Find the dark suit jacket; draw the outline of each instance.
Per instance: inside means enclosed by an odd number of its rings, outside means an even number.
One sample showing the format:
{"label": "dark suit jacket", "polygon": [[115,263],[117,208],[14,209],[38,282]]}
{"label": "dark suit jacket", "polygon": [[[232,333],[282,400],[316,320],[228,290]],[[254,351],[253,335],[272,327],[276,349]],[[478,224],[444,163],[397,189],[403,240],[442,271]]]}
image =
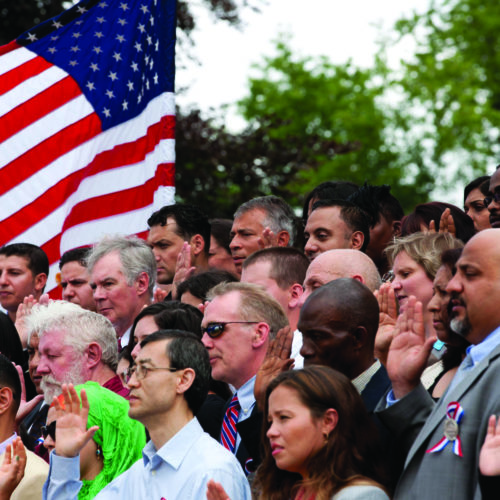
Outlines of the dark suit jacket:
{"label": "dark suit jacket", "polygon": [[[479,486],[479,455],[487,429],[489,415],[500,413],[500,346],[498,346],[455,386],[436,403],[421,384],[413,391],[389,408],[385,408],[385,401],[377,409],[378,415],[392,430],[398,441],[408,449],[404,470],[396,489],[395,499],[408,500],[439,500],[450,498],[457,500],[478,500],[483,498]],[[459,429],[463,453],[462,457],[455,455],[450,444],[439,453],[426,453],[427,450],[439,442],[443,436],[443,424],[448,404],[456,400],[465,411]]]}

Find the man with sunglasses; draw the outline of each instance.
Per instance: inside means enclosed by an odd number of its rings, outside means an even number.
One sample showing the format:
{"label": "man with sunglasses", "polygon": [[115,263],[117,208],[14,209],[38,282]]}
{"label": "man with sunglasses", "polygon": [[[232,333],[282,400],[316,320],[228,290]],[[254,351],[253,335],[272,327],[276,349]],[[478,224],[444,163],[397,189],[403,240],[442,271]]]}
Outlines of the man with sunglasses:
{"label": "man with sunglasses", "polygon": [[[18,373],[16,369],[8,359],[0,353],[0,463],[4,462],[5,452],[10,453],[13,446],[14,454],[19,462],[23,459],[18,455],[18,445],[14,444],[17,437],[16,433],[11,431],[16,428],[15,417],[20,404],[21,396],[21,385]],[[41,498],[43,485],[47,477],[49,467],[46,462],[30,451],[26,450],[26,466],[23,479],[13,491],[10,497],[13,500],[32,500]]]}
{"label": "man with sunglasses", "polygon": [[255,376],[263,361],[270,341],[280,329],[288,325],[287,317],[278,302],[256,285],[245,283],[223,283],[213,288],[209,294],[209,303],[205,306],[204,317],[202,323],[202,341],[208,351],[213,378],[227,383],[234,387],[236,391],[226,407],[221,433],[221,443],[236,455],[245,472],[249,473],[254,471],[259,461],[259,450],[262,415],[257,408],[254,395]]}

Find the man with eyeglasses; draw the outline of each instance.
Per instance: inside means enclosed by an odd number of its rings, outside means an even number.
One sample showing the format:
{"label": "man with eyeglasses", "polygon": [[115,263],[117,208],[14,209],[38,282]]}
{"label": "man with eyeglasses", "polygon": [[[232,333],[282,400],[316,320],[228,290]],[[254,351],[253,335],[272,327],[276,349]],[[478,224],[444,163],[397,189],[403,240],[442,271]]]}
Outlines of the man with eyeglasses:
{"label": "man with eyeglasses", "polygon": [[500,164],[496,169],[490,179],[489,188],[488,192],[484,200],[484,204],[487,208],[490,213],[489,219],[492,228],[500,228]]}
{"label": "man with eyeglasses", "polygon": [[289,324],[281,305],[259,286],[247,283],[223,283],[213,288],[209,294],[209,303],[205,306],[204,317],[202,323],[202,341],[208,351],[213,378],[227,383],[234,387],[236,391],[227,406],[221,431],[221,443],[228,449],[235,454],[246,473],[253,472],[259,462],[259,450],[262,415],[256,405],[254,394],[255,376],[264,359],[270,340],[275,337],[278,331]]}

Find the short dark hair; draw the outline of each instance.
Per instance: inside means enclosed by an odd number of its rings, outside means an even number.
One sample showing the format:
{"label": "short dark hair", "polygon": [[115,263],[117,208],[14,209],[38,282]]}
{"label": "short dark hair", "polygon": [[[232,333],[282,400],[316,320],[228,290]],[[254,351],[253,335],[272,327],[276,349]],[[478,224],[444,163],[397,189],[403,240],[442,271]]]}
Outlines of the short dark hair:
{"label": "short dark hair", "polygon": [[15,244],[5,245],[0,248],[0,255],[3,255],[7,257],[12,256],[18,256],[26,258],[28,262],[28,266],[34,277],[42,273],[46,274],[48,277],[49,271],[49,263],[47,255],[39,246],[28,243],[13,243]]}
{"label": "short dark hair", "polygon": [[297,249],[288,247],[273,247],[256,251],[244,260],[243,265],[243,270],[253,264],[261,261],[270,262],[271,266],[270,278],[274,280],[281,289],[286,289],[296,283],[303,284],[309,263],[309,261],[303,252]]}
{"label": "short dark hair", "polygon": [[231,251],[229,246],[231,241],[231,236],[230,234],[233,222],[231,219],[224,219],[219,218],[210,220],[211,228],[211,235],[221,247],[223,247],[231,255]]}
{"label": "short dark hair", "polygon": [[304,202],[303,209],[303,220],[306,221],[308,217],[310,200],[318,201],[325,199],[340,199],[345,200],[358,189],[358,185],[352,182],[339,180],[340,181],[325,181],[314,188],[307,196]]}
{"label": "short dark hair", "polygon": [[406,236],[413,233],[420,232],[422,223],[428,226],[433,219],[435,222],[436,231],[439,228],[440,218],[445,209],[449,208],[455,224],[456,230],[456,237],[466,244],[476,232],[472,219],[459,208],[452,204],[441,202],[428,202],[416,206],[413,212],[407,215],[402,219],[401,236]]}
{"label": "short dark hair", "polygon": [[370,226],[373,228],[380,220],[380,214],[389,222],[399,221],[403,218],[404,214],[403,208],[397,199],[390,193],[391,187],[388,185],[374,186],[366,183],[347,199],[363,210],[368,216],[370,220]]}
{"label": "short dark hair", "polygon": [[472,190],[476,189],[480,189],[482,184],[490,180],[490,176],[489,175],[485,175],[477,178],[473,180],[468,184],[465,186],[464,191],[464,204],[466,199]]}
{"label": "short dark hair", "polygon": [[179,301],[173,300],[164,302],[154,303],[142,309],[135,319],[131,329],[130,339],[128,346],[131,352],[135,344],[134,335],[137,324],[141,319],[147,316],[152,316],[158,329],[188,331],[194,334],[201,339],[201,323],[204,315],[195,307],[189,304],[182,303]]}
{"label": "short dark hair", "polygon": [[200,208],[194,205],[186,204],[176,204],[163,207],[151,215],[147,222],[149,227],[158,226],[165,226],[168,217],[174,218],[176,222],[176,233],[186,241],[198,234],[202,236],[205,244],[204,252],[208,255],[210,244],[211,227],[207,216]]}
{"label": "short dark hair", "polygon": [[166,354],[169,360],[170,367],[180,369],[190,368],[194,370],[195,374],[195,378],[192,384],[184,394],[187,404],[195,416],[207,397],[211,370],[208,353],[205,347],[197,336],[190,332],[179,330],[159,330],[145,338],[141,343],[141,348],[143,348],[148,344],[163,340],[169,340],[166,350]]}
{"label": "short dark hair", "polygon": [[364,252],[368,246],[370,241],[370,224],[368,215],[360,208],[350,201],[335,199],[328,200],[320,200],[313,204],[312,211],[320,208],[339,207],[340,209],[340,217],[352,232],[359,231],[363,233],[364,237],[364,241],[360,251]]}
{"label": "short dark hair", "polygon": [[0,388],[7,387],[11,389],[13,395],[13,399],[15,408],[14,415],[17,411],[21,400],[21,384],[18,372],[12,363],[7,357],[0,353]]}
{"label": "short dark hair", "polygon": [[86,247],[82,247],[66,251],[61,257],[59,264],[59,270],[67,263],[72,262],[78,262],[82,267],[87,267],[87,258],[91,250],[91,247],[87,246]]}
{"label": "short dark hair", "polygon": [[205,302],[208,292],[216,285],[223,282],[233,282],[240,281],[233,274],[225,270],[213,269],[193,275],[178,285],[177,290],[177,298],[180,299],[184,293],[188,292],[195,297],[199,298],[201,302]]}

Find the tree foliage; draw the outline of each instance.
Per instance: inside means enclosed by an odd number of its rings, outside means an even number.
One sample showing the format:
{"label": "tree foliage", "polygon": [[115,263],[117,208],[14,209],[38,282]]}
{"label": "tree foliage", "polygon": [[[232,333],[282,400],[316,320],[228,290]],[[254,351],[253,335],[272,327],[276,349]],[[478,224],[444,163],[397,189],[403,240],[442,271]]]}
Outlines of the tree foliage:
{"label": "tree foliage", "polygon": [[500,22],[500,11],[495,0],[434,0],[426,13],[401,20],[395,26],[400,37],[411,36],[417,41],[417,50],[415,56],[404,64],[404,72],[398,82],[408,97],[406,101],[408,111],[421,110],[413,114],[415,127],[419,127],[422,132],[422,140],[429,145],[429,153],[433,163],[440,168],[452,162],[457,166],[453,175],[447,177],[450,182],[471,178],[482,173],[500,151],[499,141],[500,105],[500,39],[497,32]]}
{"label": "tree foliage", "polygon": [[[202,203],[212,215],[229,216],[239,204],[255,196],[271,194],[281,195],[294,206],[301,206],[304,195],[320,182],[335,179],[350,180],[357,183],[390,184],[394,193],[408,209],[425,200],[432,186],[432,178],[423,161],[421,148],[418,142],[411,142],[406,117],[384,101],[388,73],[382,61],[378,61],[376,70],[362,70],[350,64],[334,65],[324,59],[294,58],[285,41],[278,41],[276,56],[265,60],[258,68],[260,76],[250,81],[249,96],[240,102],[240,109],[249,125],[242,133],[232,134],[214,119],[204,120],[197,111],[183,117],[177,131],[177,192],[184,201]],[[193,144],[199,145],[196,150],[191,149]]]}

